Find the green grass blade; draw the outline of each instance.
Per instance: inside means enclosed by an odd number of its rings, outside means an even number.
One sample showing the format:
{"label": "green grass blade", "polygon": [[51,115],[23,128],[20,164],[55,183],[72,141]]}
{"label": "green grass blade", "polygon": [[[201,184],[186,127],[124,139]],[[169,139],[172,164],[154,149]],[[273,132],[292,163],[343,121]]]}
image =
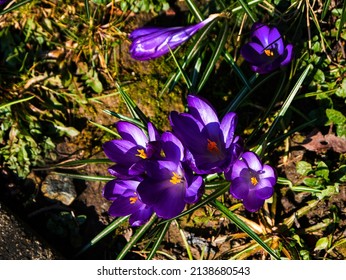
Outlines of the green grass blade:
{"label": "green grass blade", "polygon": [[195,3],[193,2],[195,1],[189,0],[185,0],[185,2],[187,5],[190,11],[194,16],[194,17],[200,21],[204,21],[202,20],[204,19],[202,14]]}
{"label": "green grass blade", "polygon": [[14,105],[20,103],[28,101],[34,98],[35,98],[35,96],[31,96],[29,97],[17,100],[7,103],[1,104],[0,106],[0,110],[6,107]]}
{"label": "green grass blade", "polygon": [[126,221],[129,217],[130,216],[123,216],[125,217],[120,217],[115,220],[110,224],[96,236],[87,244],[74,256],[79,256],[91,247],[93,246],[105,237],[112,232],[119,226]]}
{"label": "green grass blade", "polygon": [[127,107],[133,118],[140,120],[145,124],[148,123],[148,120],[144,113],[142,112],[131,98],[122,88],[117,82],[117,87],[119,92],[123,99]]}
{"label": "green grass blade", "polygon": [[343,1],[343,5],[342,12],[340,17],[340,21],[339,28],[337,33],[336,40],[339,40],[339,38],[343,29],[344,29],[344,25],[346,21],[346,1]]}
{"label": "green grass blade", "polygon": [[140,121],[117,113],[106,109],[103,110],[103,111],[108,114],[115,117],[120,119],[121,120],[133,123],[134,124],[143,129],[146,129],[146,126]]}
{"label": "green grass blade", "polygon": [[90,159],[66,161],[58,164],[54,165],[54,167],[62,168],[67,167],[73,167],[88,164],[103,164],[112,163],[112,161],[110,159],[106,158],[102,159]]}
{"label": "green grass blade", "polygon": [[7,9],[4,10],[0,12],[0,15],[3,15],[16,9],[28,3],[32,2],[32,0],[24,0],[24,1],[17,3],[13,5]]}
{"label": "green grass blade", "polygon": [[[182,69],[186,69],[186,68],[196,56],[201,48],[205,45],[206,41],[205,38],[210,32],[217,22],[216,19],[209,24],[200,32],[196,35],[195,34],[194,40],[191,45],[192,45],[192,48],[188,51],[186,56],[182,65]],[[160,96],[167,90],[171,91],[178,81],[181,75],[181,71],[176,71],[168,80],[163,88],[160,93]]]}
{"label": "green grass blade", "polygon": [[165,236],[165,235],[168,230],[171,223],[169,222],[164,224],[162,229],[159,233],[157,239],[154,244],[147,258],[147,260],[151,260],[154,256],[157,251],[158,248],[162,241]]}
{"label": "green grass blade", "polygon": [[89,120],[89,122],[105,131],[113,135],[118,138],[120,138],[120,135],[116,132],[110,129],[109,128],[102,125]]}
{"label": "green grass blade", "polygon": [[249,237],[253,239],[255,241],[267,252],[275,259],[280,260],[280,258],[263,240],[256,234],[241,220],[231,211],[219,201],[215,200],[211,204],[219,210],[226,216],[240,229],[245,233],[249,235]]}
{"label": "green grass blade", "polygon": [[253,23],[257,21],[257,20],[255,16],[249,7],[248,3],[243,0],[238,0],[238,1],[244,10],[250,18],[251,19]]}
{"label": "green grass blade", "polygon": [[63,176],[69,177],[75,179],[83,180],[88,181],[110,181],[115,179],[115,177],[111,176],[90,175],[78,174],[74,174],[62,172],[53,172],[53,174],[57,174]]}
{"label": "green grass blade", "polygon": [[329,9],[331,0],[326,0],[323,6],[322,14],[321,15],[321,19],[325,19],[324,18],[326,15]]}
{"label": "green grass blade", "polygon": [[259,152],[263,154],[265,149],[266,148],[270,138],[277,126],[279,124],[286,113],[291,104],[299,90],[300,89],[303,82],[307,76],[309,72],[312,67],[312,65],[308,65],[304,71],[301,75],[282,106],[277,116],[273,122],[269,130],[262,141],[261,142],[258,147],[256,153],[260,153]]}
{"label": "green grass blade", "polygon": [[84,0],[85,7],[85,11],[87,19],[90,19],[90,11],[89,0]]}
{"label": "green grass blade", "polygon": [[203,87],[204,86],[213,70],[216,63],[220,56],[220,55],[224,48],[226,41],[228,37],[228,21],[225,21],[220,31],[220,35],[218,36],[218,40],[216,43],[216,47],[213,51],[213,53],[209,61],[205,71],[199,83],[197,90],[197,92],[200,92]]}
{"label": "green grass blade", "polygon": [[143,235],[143,234],[147,232],[152,225],[156,220],[157,218],[156,214],[153,214],[149,221],[144,225],[137,229],[137,230],[130,240],[124,247],[117,257],[117,260],[119,260],[123,259],[126,255],[137,242]]}

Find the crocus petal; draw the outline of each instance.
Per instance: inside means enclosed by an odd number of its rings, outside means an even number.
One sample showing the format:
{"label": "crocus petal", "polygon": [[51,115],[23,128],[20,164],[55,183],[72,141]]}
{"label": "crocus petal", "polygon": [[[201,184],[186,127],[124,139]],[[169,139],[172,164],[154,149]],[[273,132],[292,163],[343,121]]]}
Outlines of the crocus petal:
{"label": "crocus petal", "polygon": [[189,113],[195,118],[203,124],[205,125],[209,123],[216,122],[218,124],[219,120],[216,113],[214,109],[209,103],[208,101],[196,96],[190,95],[187,98],[188,107],[189,109]]}
{"label": "crocus petal", "polygon": [[223,133],[225,143],[227,148],[230,146],[233,141],[235,134],[235,129],[237,124],[238,118],[236,114],[232,112],[228,113],[223,117],[223,118],[221,122],[220,128]]}
{"label": "crocus petal", "polygon": [[119,196],[126,196],[126,197],[130,196],[135,192],[137,187],[139,183],[138,181],[126,180],[115,180],[117,179],[109,181],[105,184],[103,191],[103,196],[108,200],[113,200]]}
{"label": "crocus petal", "polygon": [[258,198],[264,200],[272,196],[274,191],[273,185],[271,184],[270,180],[266,179],[261,179],[258,183],[255,188],[255,193]]}
{"label": "crocus petal", "polygon": [[257,196],[255,191],[253,190],[249,191],[249,192],[247,197],[243,199],[243,204],[246,209],[247,210],[251,212],[255,212],[259,210],[263,205],[264,204],[264,200],[259,199]]}
{"label": "crocus petal", "polygon": [[281,35],[276,27],[271,27],[270,30],[268,37],[269,45],[268,47],[275,47],[276,50],[279,55],[282,55],[284,51],[284,43]]}
{"label": "crocus petal", "polygon": [[258,155],[253,152],[246,152],[242,154],[242,157],[243,159],[251,169],[255,171],[261,171],[263,166],[260,159]]}
{"label": "crocus petal", "polygon": [[126,216],[132,214],[140,209],[143,204],[137,199],[133,204],[132,201],[132,197],[126,197],[120,196],[114,200],[110,207],[108,211],[110,215],[117,217],[122,216]]}
{"label": "crocus petal", "polygon": [[240,177],[243,171],[248,169],[248,166],[244,161],[238,160],[232,167],[229,173],[225,174],[227,180],[233,180],[235,178]]}
{"label": "crocus petal", "polygon": [[264,47],[268,46],[270,42],[269,43],[268,37],[269,39],[270,28],[266,25],[256,22],[258,23],[254,23],[251,29],[252,38],[253,42],[257,39],[261,44]]}
{"label": "crocus petal", "polygon": [[262,52],[264,52],[264,50],[263,46],[258,44],[259,43],[251,42],[246,44],[241,48],[240,52],[242,56],[243,56],[245,60],[254,65],[261,65],[269,63],[272,60]]}
{"label": "crocus petal", "polygon": [[166,132],[162,134],[162,136],[163,148],[165,156],[165,160],[177,162],[178,161],[182,161],[184,156],[184,148],[182,144],[178,138],[172,133],[168,132]]}
{"label": "crocus petal", "polygon": [[292,44],[288,44],[285,49],[283,56],[283,59],[280,64],[281,67],[288,65],[291,61],[293,57],[293,46]]}
{"label": "crocus petal", "polygon": [[160,135],[158,131],[154,125],[150,122],[148,122],[148,133],[150,141],[159,141],[160,139]]}
{"label": "crocus petal", "polygon": [[145,206],[144,207],[142,206],[139,210],[133,213],[130,217],[129,222],[131,226],[140,226],[146,223],[150,218],[153,213],[153,209],[151,207]]}
{"label": "crocus petal", "polygon": [[275,185],[277,180],[277,175],[275,169],[268,165],[264,164],[262,170],[259,174],[260,179],[264,179],[265,178],[271,181],[271,185]]}
{"label": "crocus petal", "polygon": [[186,203],[191,204],[197,202],[201,197],[203,193],[204,189],[204,182],[202,177],[200,176],[194,176],[193,180],[189,187],[186,190],[185,199],[184,199]]}
{"label": "crocus petal", "polygon": [[140,128],[133,124],[128,122],[122,121],[118,121],[115,125],[117,129],[123,140],[126,140],[141,146],[145,147],[147,142],[148,142],[148,138],[145,134]]}
{"label": "crocus petal", "polygon": [[247,197],[249,192],[249,182],[247,179],[247,178],[240,177],[236,177],[236,178],[232,180],[230,188],[230,192],[235,198],[239,199],[243,199]]}

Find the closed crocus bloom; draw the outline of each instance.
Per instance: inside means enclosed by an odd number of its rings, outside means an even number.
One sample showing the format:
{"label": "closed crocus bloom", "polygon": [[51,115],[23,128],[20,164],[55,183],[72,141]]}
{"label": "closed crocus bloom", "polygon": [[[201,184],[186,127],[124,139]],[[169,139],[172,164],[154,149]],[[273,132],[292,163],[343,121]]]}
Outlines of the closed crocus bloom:
{"label": "closed crocus bloom", "polygon": [[108,211],[111,216],[117,217],[130,215],[129,221],[130,225],[135,226],[139,226],[145,224],[149,219],[153,213],[152,208],[143,203],[140,198],[137,192],[137,188],[141,180],[124,180],[116,179],[111,181],[106,184],[103,190],[103,196],[107,199],[113,202],[110,207]]}
{"label": "closed crocus bloom", "polygon": [[166,54],[171,50],[176,48],[185,42],[201,29],[209,23],[219,15],[217,14],[210,16],[206,19],[194,25],[188,26],[162,28],[158,27],[142,27],[135,30],[128,36],[132,42],[130,49],[130,53],[132,57],[137,60],[148,60],[156,58],[162,56]]}
{"label": "closed crocus bloom", "polygon": [[274,191],[274,186],[277,181],[277,176],[275,170],[270,166],[262,163],[259,157],[254,152],[246,152],[242,154],[241,158],[236,161],[228,172],[225,172],[225,178],[230,181],[231,181],[230,192],[235,198],[242,200],[245,208],[250,212],[254,212],[260,209],[263,205],[264,201],[272,196]]}
{"label": "closed crocus bloom", "polygon": [[238,158],[242,151],[242,145],[239,137],[235,135],[235,130],[237,122],[237,115],[232,112],[225,115],[221,122],[220,122],[214,109],[208,102],[200,97],[190,95],[187,97],[188,109],[188,113],[178,113],[174,111],[170,113],[170,122],[174,133],[183,144],[186,149],[186,160],[197,174],[209,174],[226,171],[234,161]]}
{"label": "closed crocus bloom", "polygon": [[261,23],[254,23],[251,30],[251,38],[250,42],[246,44],[241,48],[240,52],[244,59],[250,63],[253,71],[261,74],[265,74],[273,71],[281,67],[288,65],[291,61],[293,57],[293,45],[289,44],[285,45],[281,35],[276,27],[270,27]]}

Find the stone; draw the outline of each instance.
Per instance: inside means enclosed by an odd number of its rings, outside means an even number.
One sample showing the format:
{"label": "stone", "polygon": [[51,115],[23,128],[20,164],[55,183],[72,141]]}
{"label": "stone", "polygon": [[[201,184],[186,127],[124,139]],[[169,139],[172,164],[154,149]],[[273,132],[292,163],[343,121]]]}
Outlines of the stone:
{"label": "stone", "polygon": [[74,201],[77,196],[76,192],[75,187],[71,178],[58,174],[51,173],[46,177],[41,186],[41,190],[44,196],[50,199],[54,200],[59,201],[65,205],[70,205]]}

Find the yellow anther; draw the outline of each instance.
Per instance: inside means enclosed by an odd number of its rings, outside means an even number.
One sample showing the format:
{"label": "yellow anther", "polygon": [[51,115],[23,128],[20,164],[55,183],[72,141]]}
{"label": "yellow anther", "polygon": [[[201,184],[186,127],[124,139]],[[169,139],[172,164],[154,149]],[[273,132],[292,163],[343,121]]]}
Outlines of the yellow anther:
{"label": "yellow anther", "polygon": [[216,142],[212,141],[208,139],[207,141],[208,141],[207,147],[208,151],[212,152],[213,153],[218,153],[220,152]]}
{"label": "yellow anther", "polygon": [[274,56],[274,52],[273,51],[269,49],[265,49],[264,52],[267,56]]}
{"label": "yellow anther", "polygon": [[138,198],[136,195],[135,197],[131,197],[129,198],[130,204],[134,204],[138,199]]}
{"label": "yellow anther", "polygon": [[251,184],[255,186],[258,184],[258,181],[256,177],[251,177],[250,181],[251,179]]}
{"label": "yellow anther", "polygon": [[145,153],[144,149],[137,149],[138,154],[135,155],[142,158],[142,159],[146,159],[147,158],[147,154]]}
{"label": "yellow anther", "polygon": [[177,184],[181,182],[182,181],[182,177],[177,174],[178,173],[173,172],[172,171],[173,175],[171,178],[170,182],[173,184]]}

